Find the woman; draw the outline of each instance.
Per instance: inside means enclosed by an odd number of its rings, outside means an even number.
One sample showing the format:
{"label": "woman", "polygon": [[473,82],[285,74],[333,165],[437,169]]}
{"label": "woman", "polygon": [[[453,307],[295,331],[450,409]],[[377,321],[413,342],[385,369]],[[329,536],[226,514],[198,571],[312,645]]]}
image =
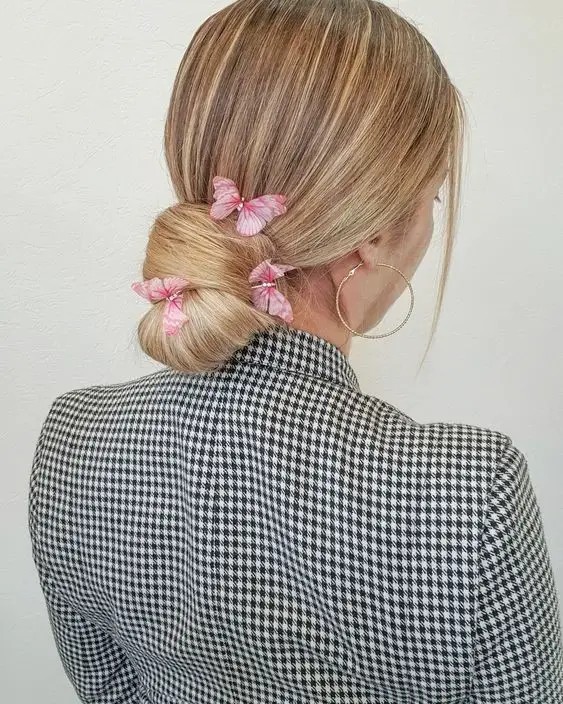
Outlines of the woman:
{"label": "woman", "polygon": [[384,400],[363,393],[348,358],[352,337],[367,334],[406,288],[413,302],[410,280],[426,250],[433,231],[433,206],[443,184],[448,185],[445,260],[439,298],[441,305],[458,205],[463,129],[463,101],[431,46],[413,25],[381,3],[364,0],[239,0],[210,17],[195,34],[177,73],[165,129],[166,156],[178,202],[159,215],[151,232],[140,281],[132,289],[151,301],[138,329],[141,347],[165,368],[125,383],[69,390],[54,400],[41,430],[31,477],[29,519],[34,554],[60,657],[83,702],[220,703],[498,702],[503,704],[563,702],[563,663],[559,608],[539,510],[523,453],[500,431],[459,423],[419,423]]}

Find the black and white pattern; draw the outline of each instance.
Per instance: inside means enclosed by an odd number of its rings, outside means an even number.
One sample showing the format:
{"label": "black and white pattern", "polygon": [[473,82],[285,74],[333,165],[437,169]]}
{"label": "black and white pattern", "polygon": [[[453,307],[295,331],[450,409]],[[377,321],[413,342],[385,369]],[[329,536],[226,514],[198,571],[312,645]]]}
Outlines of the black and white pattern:
{"label": "black and white pattern", "polygon": [[35,560],[61,660],[82,702],[95,704],[416,704],[561,704],[563,700],[563,653],[557,595],[540,513],[524,455],[503,432],[459,423],[418,423],[387,402],[363,393],[347,357],[329,342],[304,331],[284,326],[258,334],[219,371],[194,376],[164,369],[128,382],[70,390],[55,399],[39,434],[30,481],[29,523]]}

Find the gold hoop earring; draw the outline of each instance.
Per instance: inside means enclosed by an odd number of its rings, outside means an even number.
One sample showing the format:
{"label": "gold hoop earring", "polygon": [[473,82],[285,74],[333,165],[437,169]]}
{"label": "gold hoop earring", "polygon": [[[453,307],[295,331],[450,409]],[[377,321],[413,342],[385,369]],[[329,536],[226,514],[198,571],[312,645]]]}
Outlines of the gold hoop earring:
{"label": "gold hoop earring", "polygon": [[341,321],[347,329],[356,335],[367,338],[373,339],[386,337],[396,332],[405,325],[410,316],[414,306],[414,292],[411,284],[400,270],[391,265],[378,263],[376,265],[388,267],[398,272],[404,279],[409,289],[411,297],[411,303],[407,315],[400,325],[391,331],[383,334],[370,335],[359,332],[351,328],[344,319],[340,311],[339,298],[340,292],[343,285],[355,272],[365,262],[361,262],[348,272],[339,285],[336,295],[336,309]]}

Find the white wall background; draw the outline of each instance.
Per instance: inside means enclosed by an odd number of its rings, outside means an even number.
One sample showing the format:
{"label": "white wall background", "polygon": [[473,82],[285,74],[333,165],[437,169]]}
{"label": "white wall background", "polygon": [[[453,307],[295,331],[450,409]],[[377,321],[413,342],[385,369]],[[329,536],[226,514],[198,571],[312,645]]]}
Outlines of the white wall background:
{"label": "white wall background", "polygon": [[[157,211],[173,203],[162,151],[163,124],[176,67],[193,32],[207,15],[228,3],[217,0],[180,1],[96,0],[3,0],[0,20],[2,99],[0,114],[1,260],[0,364],[2,376],[1,487],[0,663],[3,701],[21,704],[67,704],[78,701],[58,659],[32,561],[27,529],[27,489],[31,460],[40,425],[53,398],[69,388],[127,380],[159,368],[136,349],[135,326],[145,306],[128,288],[139,273],[148,230]],[[428,336],[439,265],[439,236],[413,280],[417,304],[408,324],[395,335],[379,340],[356,340],[351,358],[365,392],[385,398],[421,421],[467,422],[503,430],[526,453],[541,508],[559,590],[563,595],[563,542],[562,538],[563,468],[563,297],[560,272],[563,261],[563,137],[560,120],[563,109],[563,7],[558,0],[487,0],[408,0],[393,5],[416,22],[437,49],[470,106],[470,134],[461,223],[442,321],[426,364],[416,373]],[[405,293],[378,329],[391,330],[406,314],[409,295]]]}

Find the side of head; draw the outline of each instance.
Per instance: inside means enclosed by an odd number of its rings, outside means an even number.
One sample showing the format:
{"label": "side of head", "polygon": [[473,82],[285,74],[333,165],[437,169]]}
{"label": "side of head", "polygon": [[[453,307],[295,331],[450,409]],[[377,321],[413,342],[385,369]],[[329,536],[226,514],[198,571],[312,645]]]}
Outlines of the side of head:
{"label": "side of head", "polygon": [[[191,282],[184,296],[183,309],[190,319],[176,336],[166,337],[162,329],[163,302],[152,304],[138,326],[140,345],[148,355],[170,367],[190,373],[218,369],[258,331],[287,323],[252,307],[248,274],[264,258],[296,267],[277,282],[296,310],[326,310],[337,321],[330,271],[353,253],[362,253],[385,233],[385,252],[405,247],[423,202],[447,168],[447,190],[443,264],[437,310],[441,307],[458,210],[464,120],[462,99],[430,44],[412,24],[382,3],[369,0],[239,0],[208,18],[197,30],[182,59],[174,85],[165,128],[165,154],[178,203],[159,215],[149,236],[142,277],[181,276]],[[269,222],[259,235],[244,238],[235,231],[235,219],[214,222],[209,215],[215,175],[233,179],[246,199],[273,192],[287,196],[287,213]],[[316,285],[320,276],[331,283],[327,290]]]}

